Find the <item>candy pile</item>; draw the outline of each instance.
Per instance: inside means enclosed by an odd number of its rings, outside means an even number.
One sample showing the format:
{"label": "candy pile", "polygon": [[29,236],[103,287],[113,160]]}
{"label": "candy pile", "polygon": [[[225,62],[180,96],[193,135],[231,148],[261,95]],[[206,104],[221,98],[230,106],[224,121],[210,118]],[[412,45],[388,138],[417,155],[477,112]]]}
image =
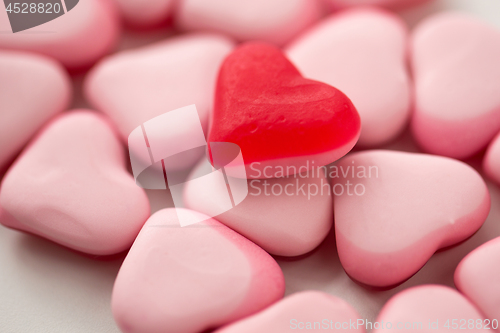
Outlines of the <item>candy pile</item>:
{"label": "candy pile", "polygon": [[[382,332],[393,329],[447,331],[461,325],[472,331],[497,330],[500,317],[500,237],[484,243],[465,256],[454,272],[455,289],[433,282],[408,288],[400,287],[426,264],[436,252],[461,244],[481,229],[490,212],[490,192],[482,175],[500,185],[500,31],[472,15],[446,12],[429,16],[411,30],[394,10],[424,4],[429,0],[157,0],[145,2],[126,0],[84,0],[65,15],[22,33],[0,33],[0,168],[4,174],[0,187],[0,224],[41,237],[94,260],[122,254],[125,258],[114,283],[111,307],[117,325],[124,333],[199,333],[211,331],[225,333],[343,330]],[[370,325],[358,313],[356,304],[320,290],[288,290],[282,263],[300,261],[312,253],[334,236],[337,248],[332,250],[350,279],[375,296],[381,290],[399,288]],[[134,156],[144,147],[141,163],[154,163],[161,176],[161,188],[170,189],[174,204],[151,214],[151,203],[135,172]],[[144,46],[119,51],[117,44],[126,33],[145,34],[172,29],[172,35]],[[184,114],[196,109],[199,125],[183,120],[169,123],[167,131],[154,123],[173,109]],[[239,148],[242,164],[216,162],[218,143],[232,143]],[[416,152],[387,149],[394,141],[410,132],[420,150]],[[173,158],[158,157],[157,142],[165,142]],[[6,12],[0,9],[0,30],[11,30]],[[142,146],[131,145],[139,132]],[[73,108],[76,99],[82,99],[84,107]],[[186,174],[180,182],[171,175]],[[185,144],[195,148],[180,153]],[[473,164],[480,158],[482,167]]]}

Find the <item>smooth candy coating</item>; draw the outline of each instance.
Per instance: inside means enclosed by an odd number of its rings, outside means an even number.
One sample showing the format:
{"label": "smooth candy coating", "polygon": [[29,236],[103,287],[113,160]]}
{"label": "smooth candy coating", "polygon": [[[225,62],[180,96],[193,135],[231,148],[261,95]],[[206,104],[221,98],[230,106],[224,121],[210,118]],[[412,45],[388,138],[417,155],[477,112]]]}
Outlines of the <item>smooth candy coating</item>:
{"label": "smooth candy coating", "polygon": [[460,291],[466,296],[485,314],[486,318],[491,320],[495,319],[500,320],[500,258],[500,237],[497,237],[474,250],[470,253],[461,261],[456,270],[454,278],[455,284]]}
{"label": "smooth candy coating", "polygon": [[[225,60],[219,73],[215,98],[213,122],[208,138],[209,142],[231,142],[240,146],[247,172],[247,178],[275,178],[265,176],[263,171],[267,168],[274,170],[284,167],[286,175],[294,174],[299,168],[305,166],[309,169],[331,163],[343,156],[355,145],[360,133],[360,118],[349,98],[335,88],[320,82],[305,79],[279,49],[267,43],[249,42],[238,47]],[[254,176],[255,169],[262,171],[262,175],[258,177]]]}
{"label": "smooth candy coating", "polygon": [[406,68],[407,38],[407,28],[399,17],[389,12],[373,9],[353,9],[331,17],[322,22],[296,40],[288,47],[286,52],[290,59],[298,68],[305,77],[324,82],[341,90],[352,100],[361,117],[362,129],[358,144],[364,146],[374,146],[382,144],[396,137],[404,128],[410,115],[410,79]]}
{"label": "smooth candy coating", "polygon": [[[325,293],[317,291],[304,291],[287,297],[261,312],[252,316],[216,331],[216,333],[280,333],[289,332],[293,330],[305,330],[308,332],[322,332],[326,330],[333,330],[336,323],[355,322],[361,317],[358,314],[348,303],[341,299]],[[364,326],[353,328],[349,328],[349,331],[363,333],[365,332]],[[319,322],[321,327],[315,326],[315,322]]]}
{"label": "smooth candy coating", "polygon": [[473,168],[462,162],[438,156],[400,152],[371,150],[350,155],[343,159],[337,164],[338,177],[333,176],[334,205],[335,229],[339,258],[348,275],[361,283],[379,287],[386,287],[401,283],[418,271],[438,249],[448,247],[466,239],[476,232],[484,222],[488,215],[490,207],[490,195],[482,178]]}
{"label": "smooth candy coating", "polygon": [[124,251],[131,245],[150,213],[149,203],[145,192],[135,184],[134,180],[126,170],[124,151],[111,126],[100,116],[92,112],[80,110],[60,116],[44,128],[10,169],[3,180],[0,191],[0,204],[14,219],[2,219],[2,223],[9,227],[41,236],[67,247],[82,252],[97,255],[109,255]]}
{"label": "smooth candy coating", "polygon": [[320,3],[316,0],[237,0],[180,0],[176,15],[177,25],[183,30],[202,30],[215,31],[229,35],[240,41],[259,40],[268,42],[278,45],[282,45],[320,18],[322,14]]}
{"label": "smooth candy coating", "polygon": [[208,216],[201,216],[205,221],[185,227],[180,227],[177,214],[183,214],[187,218],[199,218],[202,214],[191,210],[170,208],[162,210],[151,216],[141,231],[124,262],[116,280],[112,297],[112,308],[115,319],[124,333],[194,333],[217,327],[252,314],[280,299],[284,292],[284,279],[281,270],[272,257],[250,241]]}
{"label": "smooth candy coating", "polygon": [[500,184],[500,132],[490,144],[487,150],[483,160],[483,169],[486,175],[495,181],[495,182]]}
{"label": "smooth candy coating", "polygon": [[[88,67],[101,57],[111,51],[115,45],[119,35],[120,28],[118,14],[114,4],[109,0],[81,0],[75,7],[65,14],[51,21],[23,32],[14,33],[0,33],[0,49],[24,50],[44,54],[57,60],[70,69],[79,69]],[[11,31],[6,11],[0,9],[0,31]]]}
{"label": "smooth candy coating", "polygon": [[17,222],[15,218],[2,208],[1,204],[0,207],[0,223],[3,225],[8,226],[16,224]]}
{"label": "smooth candy coating", "polygon": [[415,110],[412,121],[412,130],[417,141],[427,152],[461,159],[470,157],[485,147],[500,130],[500,57],[500,31],[475,18],[456,13],[437,14],[427,19],[414,30],[411,45],[413,61],[412,65],[415,79]]}
{"label": "smooth candy coating", "polygon": [[424,3],[432,0],[324,0],[332,9],[336,10],[345,8],[353,6],[367,6],[365,5],[374,6],[379,6],[386,7],[392,9],[402,9]]}
{"label": "smooth candy coating", "polygon": [[118,7],[125,22],[132,27],[141,28],[150,28],[158,26],[167,21],[167,20],[172,14],[176,0],[115,0]]}
{"label": "smooth candy coating", "polygon": [[[323,172],[317,170],[307,175],[302,175],[262,180],[248,180],[248,195],[240,204],[220,215],[215,214],[224,203],[228,191],[225,183],[218,183],[212,178],[205,178],[201,181],[187,183],[183,194],[186,207],[212,216],[217,216],[217,220],[251,240],[271,254],[285,256],[295,256],[304,254],[316,248],[323,240],[330,230],[333,222],[333,209],[330,185]],[[189,179],[194,179],[203,174],[202,170],[211,164],[204,159],[193,172]]]}
{"label": "smooth candy coating", "polygon": [[[408,330],[422,332],[450,332],[455,324],[462,325],[461,320],[465,320],[467,325],[468,320],[474,320],[474,324],[472,328],[467,327],[467,332],[479,333],[485,330],[476,328],[476,321],[480,319],[483,324],[483,317],[475,307],[465,297],[455,290],[441,285],[423,285],[404,290],[391,298],[382,309],[377,318],[376,322],[380,323],[384,322],[384,326],[373,330],[373,333],[377,333],[388,332],[387,323],[392,323],[393,327],[392,330],[396,330],[398,323],[410,325]],[[450,326],[445,327],[446,323]]]}
{"label": "smooth candy coating", "polygon": [[54,61],[45,57],[28,53],[2,50],[0,56],[0,168],[4,167],[29,140],[41,126],[56,114],[62,111],[68,106],[71,96],[71,84],[68,76],[62,67]]}
{"label": "smooth candy coating", "polygon": [[[213,102],[213,96],[218,69],[224,58],[233,48],[233,43],[225,37],[205,34],[196,34],[175,38],[136,50],[122,52],[109,57],[94,68],[85,81],[85,95],[95,107],[108,115],[117,126],[124,142],[134,129],[150,119],[176,109],[193,104],[197,107],[201,123],[205,130],[208,126],[209,115]],[[190,159],[184,159],[177,165],[171,165],[172,168],[180,169],[192,166],[202,155],[196,154]],[[179,126],[180,136],[193,128]],[[177,140],[176,134],[172,133],[172,142]]]}

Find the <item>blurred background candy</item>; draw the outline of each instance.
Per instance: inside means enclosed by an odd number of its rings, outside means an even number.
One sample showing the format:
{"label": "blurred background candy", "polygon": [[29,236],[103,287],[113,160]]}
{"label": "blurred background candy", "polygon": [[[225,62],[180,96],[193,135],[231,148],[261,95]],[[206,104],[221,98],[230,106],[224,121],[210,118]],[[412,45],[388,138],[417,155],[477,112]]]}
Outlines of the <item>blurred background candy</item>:
{"label": "blurred background candy", "polygon": [[119,10],[124,22],[129,26],[136,29],[149,29],[161,27],[161,26],[166,24],[169,19],[171,19],[176,0],[114,0]]}
{"label": "blurred background candy", "polygon": [[320,0],[240,0],[236,1],[230,0],[180,0],[175,15],[176,26],[185,31],[202,30],[224,33],[240,41],[259,40],[282,45],[320,18],[323,12]]}
{"label": "blurred background candy", "polygon": [[454,13],[444,13],[430,17],[418,25],[413,32],[411,45],[412,63],[415,85],[415,110],[412,121],[412,130],[416,140],[426,152],[462,159],[471,157],[485,147],[500,130],[500,56],[500,31],[472,16]]}
{"label": "blurred background candy", "polygon": [[36,132],[43,125],[56,114],[63,111],[70,103],[72,92],[70,78],[60,64],[49,58],[31,53],[0,50],[0,170],[4,169],[7,165]]}
{"label": "blurred background candy", "polygon": [[[0,37],[0,49],[24,50],[47,55],[59,61],[66,67],[73,70],[80,70],[90,66],[103,56],[113,50],[119,37],[120,30],[119,17],[116,6],[112,0],[83,0],[72,10],[60,17],[44,24],[16,34],[1,32]],[[6,11],[0,10],[0,31],[11,31]]]}
{"label": "blurred background candy", "polygon": [[380,10],[363,8],[343,12],[325,19],[304,33],[286,48],[286,53],[305,77],[330,84],[345,93],[352,101],[360,115],[362,124],[361,134],[357,144],[363,147],[371,147],[383,144],[393,139],[403,131],[410,115],[411,103],[411,87],[409,74],[407,68],[407,28],[404,22],[394,14]]}
{"label": "blurred background candy", "polygon": [[[199,114],[200,121],[205,132],[208,130],[209,116],[211,112],[215,90],[215,85],[219,67],[225,56],[233,49],[233,42],[224,36],[209,34],[191,34],[173,38],[142,48],[121,52],[108,57],[93,68],[86,78],[84,85],[84,91],[88,101],[97,109],[108,115],[116,125],[121,135],[123,142],[127,142],[128,137],[133,130],[147,121],[168,111],[195,104]],[[175,170],[190,167],[199,159],[204,152],[200,151],[189,157],[185,156],[170,168]],[[171,133],[171,140],[176,141],[183,133],[197,130],[185,124],[179,124],[178,130],[181,134]]]}

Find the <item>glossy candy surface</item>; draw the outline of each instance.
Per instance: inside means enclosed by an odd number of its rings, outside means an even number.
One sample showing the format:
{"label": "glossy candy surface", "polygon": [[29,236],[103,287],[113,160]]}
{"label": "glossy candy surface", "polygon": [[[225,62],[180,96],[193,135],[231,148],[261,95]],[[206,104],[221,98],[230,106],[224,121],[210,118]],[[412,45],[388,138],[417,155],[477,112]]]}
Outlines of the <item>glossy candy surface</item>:
{"label": "glossy candy surface", "polygon": [[[216,90],[213,121],[208,138],[208,142],[235,142],[241,149],[248,177],[254,177],[250,166],[262,170],[268,166],[275,170],[285,167],[285,174],[293,174],[293,170],[287,167],[307,166],[307,169],[331,163],[346,154],[354,145],[359,137],[360,127],[360,118],[349,98],[335,88],[323,83],[303,78],[299,72],[277,47],[261,42],[249,42],[238,47],[225,60],[220,70]],[[263,173],[259,178],[267,178]]]}

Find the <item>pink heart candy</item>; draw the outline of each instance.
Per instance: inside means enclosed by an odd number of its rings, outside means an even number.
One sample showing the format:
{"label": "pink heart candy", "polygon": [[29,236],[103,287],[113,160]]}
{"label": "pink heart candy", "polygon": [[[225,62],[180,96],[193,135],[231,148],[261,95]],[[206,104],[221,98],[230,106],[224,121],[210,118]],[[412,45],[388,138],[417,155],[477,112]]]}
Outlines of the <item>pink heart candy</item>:
{"label": "pink heart candy", "polygon": [[71,86],[68,75],[60,65],[52,60],[41,56],[20,52],[1,50],[0,56],[0,168],[4,167],[28,141],[43,124],[56,114],[62,111],[68,106],[71,95]]}
{"label": "pink heart candy", "polygon": [[483,169],[486,174],[492,179],[496,182],[500,184],[500,134],[498,134],[490,144],[487,150],[483,160]]}
{"label": "pink heart candy", "polygon": [[12,218],[2,219],[2,223],[9,227],[38,235],[75,250],[96,255],[108,255],[124,251],[131,245],[150,213],[149,203],[145,192],[135,184],[134,180],[126,170],[124,151],[111,126],[100,116],[88,111],[81,110],[62,115],[46,126],[40,134],[28,147],[10,169],[3,180],[0,191],[0,204]]}
{"label": "pink heart candy", "polygon": [[364,326],[357,327],[356,323],[360,318],[358,314],[348,303],[341,299],[325,293],[317,291],[304,291],[287,297],[259,313],[216,331],[216,333],[275,333],[290,332],[294,330],[303,330],[309,332],[318,332],[334,330],[339,331],[344,330],[354,332],[365,333]]}
{"label": "pink heart candy", "polygon": [[[217,220],[251,240],[271,254],[285,256],[295,256],[304,254],[314,249],[324,240],[331,228],[333,221],[331,190],[329,183],[322,171],[312,171],[308,174],[304,174],[287,177],[249,180],[241,185],[233,181],[234,186],[248,186],[248,193],[245,199],[233,208],[225,211],[224,206],[227,201],[228,191],[225,182],[218,183],[214,177],[198,177],[206,173],[201,171],[210,166],[209,162],[204,160],[193,172],[189,178],[197,181],[187,182],[184,191],[184,202],[186,207],[212,216],[217,216]],[[233,186],[232,193],[236,192]]]}
{"label": "pink heart candy", "polygon": [[395,15],[381,10],[364,8],[345,11],[326,19],[293,42],[287,49],[287,54],[305,77],[324,82],[339,89],[349,97],[358,111],[362,122],[362,129],[358,144],[365,146],[373,146],[382,144],[396,137],[404,129],[410,114],[410,82],[406,67],[407,29],[402,20]]}
{"label": "pink heart candy", "polygon": [[[58,60],[65,66],[72,69],[79,69],[88,67],[101,57],[112,50],[116,43],[119,36],[119,18],[114,4],[109,0],[85,0],[79,2],[75,7],[60,17],[46,23],[18,33],[0,33],[0,48],[4,49],[25,50],[43,54]],[[0,9],[0,31],[11,31],[10,25],[6,11]]]}
{"label": "pink heart candy", "polygon": [[285,43],[321,17],[322,11],[319,1],[315,0],[240,0],[236,1],[230,0],[181,0],[175,15],[177,26],[187,31],[200,30],[215,31],[229,35],[240,41],[259,40],[281,45]]}
{"label": "pink heart candy", "polygon": [[136,28],[152,28],[165,23],[172,13],[175,4],[175,0],[115,0],[116,3],[119,8],[124,21],[129,25]]}
{"label": "pink heart candy", "polygon": [[364,6],[368,5],[373,6],[381,6],[393,9],[401,9],[417,5],[423,3],[431,1],[429,0],[325,0],[326,3],[329,4],[332,9],[336,10],[348,7],[355,6]]}
{"label": "pink heart candy", "polygon": [[456,158],[467,158],[478,152],[490,142],[500,129],[500,56],[500,31],[473,17],[455,13],[444,13],[428,18],[415,29],[412,39],[412,64],[415,80],[415,110],[412,121],[412,129],[417,142],[428,152]]}
{"label": "pink heart candy", "polygon": [[500,260],[500,237],[497,237],[474,250],[463,259],[458,266],[455,272],[455,283],[458,289],[472,301],[485,315],[490,321],[497,319],[496,328],[498,328],[498,321],[500,321],[500,268],[499,264]]}
{"label": "pink heart candy", "polygon": [[378,287],[386,287],[401,283],[417,272],[438,249],[450,246],[467,239],[479,229],[488,215],[490,207],[490,195],[482,178],[473,168],[462,162],[438,156],[379,150],[373,150],[349,155],[336,164],[336,168],[329,171],[333,181],[335,228],[339,258],[348,275],[361,283]]}
{"label": "pink heart candy", "polygon": [[[202,126],[206,131],[212,106],[216,79],[220,64],[233,47],[233,43],[228,39],[219,35],[198,34],[174,38],[140,49],[118,53],[105,59],[91,71],[85,82],[85,95],[95,107],[108,115],[117,126],[123,140],[126,141],[131,132],[146,121],[173,110],[192,104],[196,105]],[[196,136],[197,132],[189,133],[200,128],[184,125],[178,127],[179,134],[166,132],[165,137],[170,141],[175,142],[185,135]],[[202,156],[198,153],[186,159],[181,160],[175,165],[169,165],[174,169],[181,169],[191,166]]]}
{"label": "pink heart candy", "polygon": [[[272,257],[250,241],[215,220],[194,211],[170,208],[157,212],[147,221],[133,245],[120,270],[114,286],[112,298],[112,308],[115,319],[123,332],[132,333],[194,333],[217,327],[242,318],[261,310],[281,298],[284,292],[284,280],[282,272]],[[180,227],[177,213],[185,218],[201,219],[205,221],[185,227]]]}
{"label": "pink heart candy", "polygon": [[389,325],[395,330],[431,332],[448,332],[458,330],[464,330],[475,333],[484,332],[482,328],[484,321],[482,316],[476,308],[465,297],[455,290],[441,285],[424,285],[407,289],[393,296],[385,305],[377,317],[376,322],[372,323],[374,333],[380,333],[390,331]]}

